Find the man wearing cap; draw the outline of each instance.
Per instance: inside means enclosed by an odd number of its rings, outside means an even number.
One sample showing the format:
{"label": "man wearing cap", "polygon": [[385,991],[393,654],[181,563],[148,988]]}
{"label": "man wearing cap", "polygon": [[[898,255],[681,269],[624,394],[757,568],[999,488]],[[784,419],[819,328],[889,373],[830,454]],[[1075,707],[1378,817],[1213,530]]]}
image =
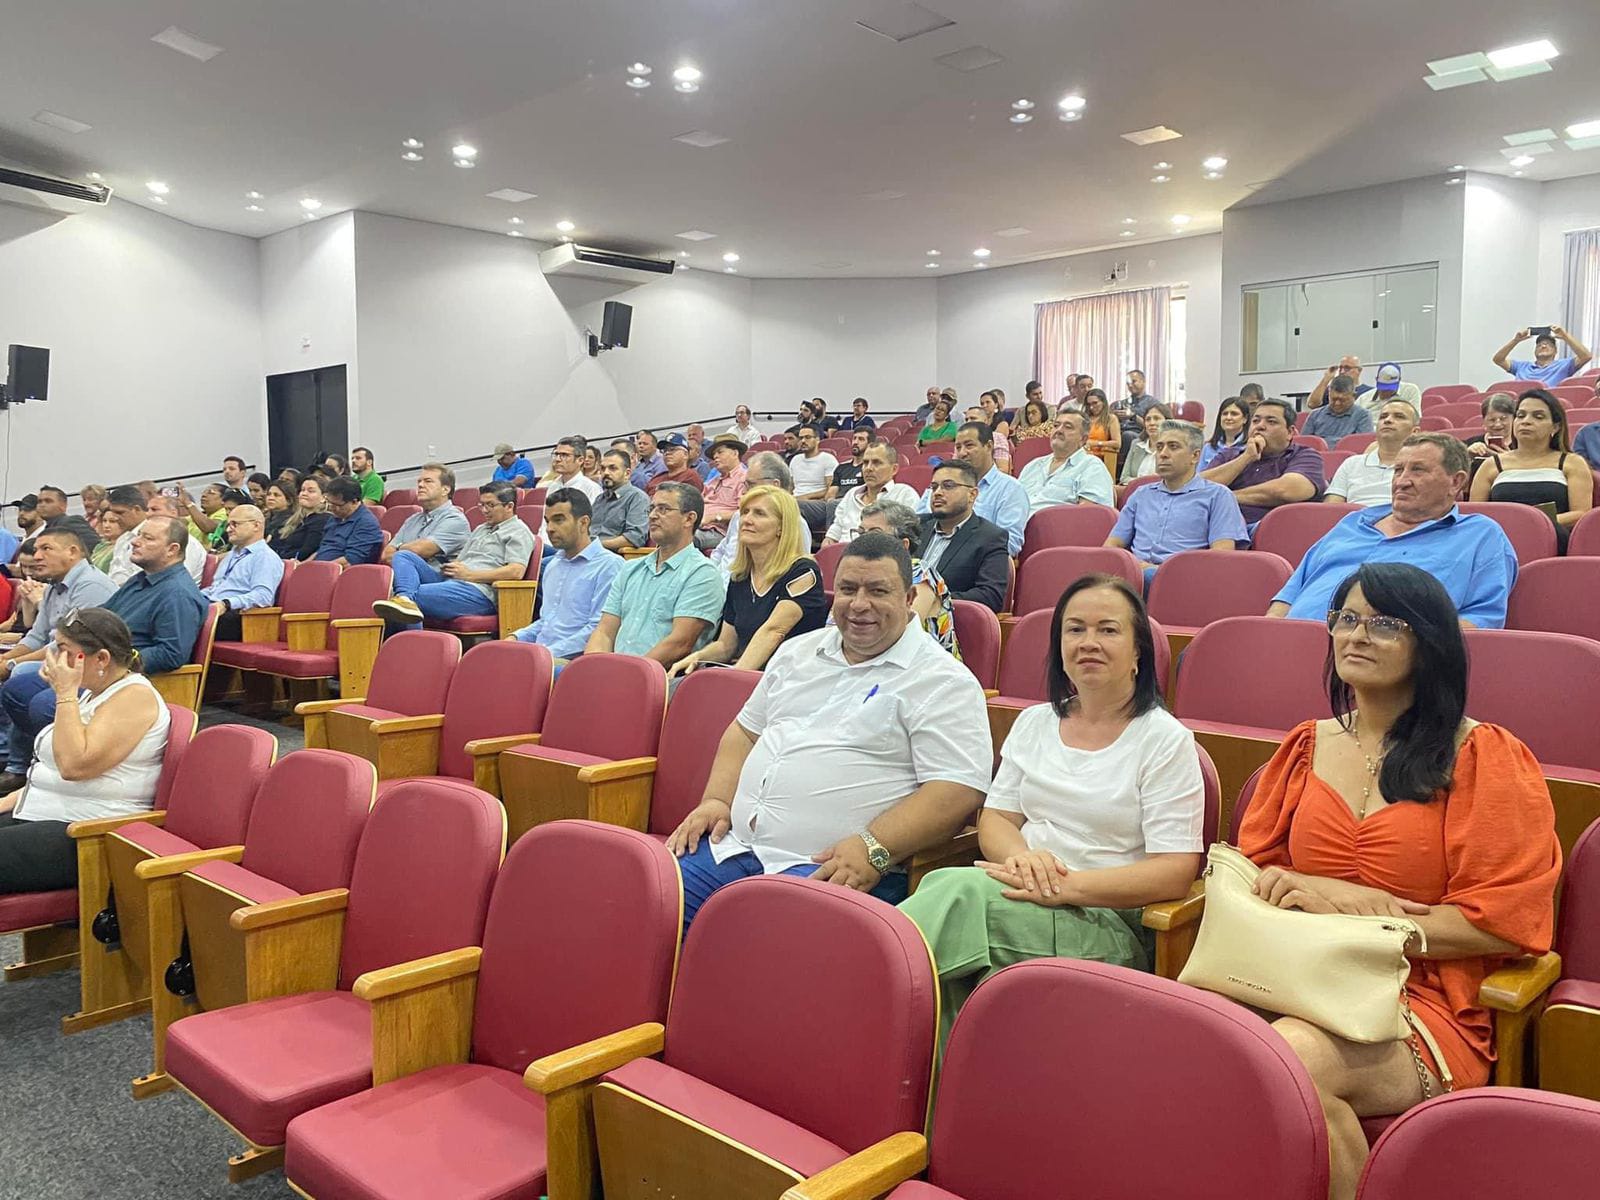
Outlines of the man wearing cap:
{"label": "man wearing cap", "polygon": [[747,488],[747,473],[742,461],[749,448],[739,438],[730,434],[723,434],[714,439],[711,446],[711,456],[717,472],[716,477],[702,487],[705,511],[703,527],[696,531],[695,542],[699,548],[710,548],[719,544],[727,534],[728,524],[738,512],[740,499]]}
{"label": "man wearing cap", "polygon": [[1321,437],[1331,450],[1342,437],[1353,434],[1373,432],[1372,412],[1356,403],[1355,380],[1347,375],[1339,375],[1332,380],[1326,392],[1326,404],[1311,411],[1301,431],[1305,436]]}
{"label": "man wearing cap", "polygon": [[497,467],[490,482],[507,483],[520,488],[532,488],[536,473],[531,462],[525,457],[518,454],[509,443],[501,442],[494,447],[494,454],[497,461]]}
{"label": "man wearing cap", "polygon": [[1381,410],[1390,400],[1397,399],[1407,402],[1420,413],[1421,403],[1421,389],[1417,384],[1403,381],[1401,368],[1398,363],[1386,362],[1379,367],[1373,388],[1363,393],[1358,391],[1358,403],[1372,414],[1375,421]]}
{"label": "man wearing cap", "polygon": [[697,493],[705,487],[701,476],[688,465],[687,439],[681,434],[674,433],[660,441],[660,453],[664,462],[664,471],[648,480],[643,489],[648,497],[653,497],[658,487],[664,483],[681,483],[693,487]]}
{"label": "man wearing cap", "polygon": [[[1493,362],[1519,380],[1535,381],[1547,387],[1559,385],[1590,362],[1593,354],[1560,325],[1551,325],[1535,338],[1535,354],[1533,359],[1510,359],[1509,355],[1516,346],[1530,337],[1532,330],[1523,328],[1496,353]],[[1570,353],[1558,357],[1558,340],[1565,343]]]}

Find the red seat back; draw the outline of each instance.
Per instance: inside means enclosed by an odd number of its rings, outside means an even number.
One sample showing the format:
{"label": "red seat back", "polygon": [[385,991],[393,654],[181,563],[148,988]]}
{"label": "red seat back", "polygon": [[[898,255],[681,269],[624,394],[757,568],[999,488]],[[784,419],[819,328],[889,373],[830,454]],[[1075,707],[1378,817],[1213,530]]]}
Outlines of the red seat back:
{"label": "red seat back", "polygon": [[1254,792],[1265,769],[1265,764],[1252,772],[1242,787],[1231,812],[1230,827],[1227,840],[1234,845],[1238,845],[1240,828],[1244,817],[1253,798]]}
{"label": "red seat back", "polygon": [[212,602],[208,607],[196,640],[195,646],[191,654],[190,663],[196,665],[203,665],[208,661],[214,641],[219,618],[226,605],[221,602]]}
{"label": "red seat back", "polygon": [[463,510],[470,528],[475,530],[484,524],[486,518],[478,505],[475,504]]}
{"label": "red seat back", "polygon": [[[1448,431],[1454,427],[1454,418],[1433,413],[1422,416],[1417,427],[1419,430],[1437,432]],[[1343,445],[1342,438],[1339,445]]]}
{"label": "red seat back", "polygon": [[220,559],[220,555],[214,552],[208,552],[205,557],[200,584],[202,588],[210,586],[214,580],[215,575]]}
{"label": "red seat back", "polygon": [[549,490],[545,487],[532,487],[534,488],[519,489],[519,494],[518,505],[544,505]]}
{"label": "red seat back", "polygon": [[1600,641],[1600,604],[1595,603],[1600,594],[1600,557],[1570,557],[1535,560],[1520,569],[1510,597],[1506,621],[1506,628],[1572,634]]}
{"label": "red seat back", "polygon": [[544,723],[541,744],[558,749],[576,751],[611,760],[656,755],[666,704],[666,684],[664,668],[652,660],[628,654],[586,654],[568,664],[556,681]]}
{"label": "red seat back", "polygon": [[[676,861],[660,842],[634,830],[570,819],[539,826],[520,838],[508,855],[494,887],[485,928],[472,1034],[472,1061],[519,1073],[535,1058],[646,1022],[665,1022],[676,962],[681,918],[681,889]],[[606,880],[603,901],[596,896],[591,885],[597,877]]]}
{"label": "red seat back", "polygon": [[182,754],[167,797],[165,829],[203,849],[242,844],[258,787],[277,756],[277,739],[261,728],[239,724],[222,724],[198,732]]}
{"label": "red seat back", "polygon": [[1572,634],[1507,630],[1465,630],[1471,667],[1466,714],[1476,720],[1503,725],[1525,743],[1541,763],[1600,771],[1600,740],[1595,737],[1595,711],[1590,703],[1600,694],[1600,644]]}
{"label": "red seat back", "polygon": [[391,489],[386,492],[383,498],[384,505],[391,508],[402,505],[418,505],[416,489]]}
{"label": "red seat back", "polygon": [[1120,485],[1117,490],[1117,503],[1119,509],[1125,507],[1130,496],[1141,487],[1160,482],[1160,477],[1156,475],[1145,475],[1131,480],[1125,485]]}
{"label": "red seat back", "polygon": [[359,756],[327,749],[304,749],[288,755],[266,772],[252,810],[240,866],[302,894],[348,886],[360,838],[375,796],[376,776],[374,765]]}
{"label": "red seat back", "polygon": [[995,688],[1001,649],[1001,633],[998,618],[990,608],[977,602],[954,599],[952,605],[955,640],[960,651],[963,663],[972,673],[984,689]]}
{"label": "red seat back", "polygon": [[392,536],[397,535],[402,525],[411,517],[421,512],[421,507],[413,503],[402,504],[398,503],[390,503],[379,519],[380,528]]}
{"label": "red seat back", "polygon": [[480,488],[476,486],[469,486],[463,485],[455,488],[452,492],[450,502],[464,511],[468,508],[478,506],[480,494]]}
{"label": "red seat back", "polygon": [[1341,448],[1325,451],[1322,456],[1324,467],[1325,479],[1330,480],[1341,465],[1350,458],[1355,457],[1355,452],[1342,449],[1342,441]]}
{"label": "red seat back", "polygon": [[1019,567],[1038,551],[1056,547],[1102,547],[1119,517],[1115,509],[1100,505],[1063,504],[1046,507],[1032,514],[1026,524],[1023,545],[1018,557]]}
{"label": "red seat back", "polygon": [[[516,510],[516,515],[527,527],[532,532],[537,533],[542,525],[544,509],[544,505],[540,503],[532,504],[525,503],[518,506]],[[536,545],[536,551],[541,548]]]}
{"label": "red seat back", "polygon": [[[1352,455],[1364,453],[1375,444],[1377,435],[1373,432],[1346,435],[1339,440],[1339,451],[1348,452]],[[1331,474],[1327,477],[1331,480]]]}
{"label": "red seat back", "polygon": [[1013,442],[1011,466],[1013,475],[1019,474],[1026,465],[1035,459],[1049,455],[1052,451],[1051,438],[1042,436],[1033,436]]}
{"label": "red seat back", "polygon": [[[392,584],[392,569],[382,564],[364,564],[350,567],[340,574],[327,609],[330,614],[326,646],[329,650],[338,650],[338,632],[334,625],[335,621],[346,619],[371,618],[373,603],[390,595]],[[440,711],[436,708],[427,711]]]}
{"label": "red seat back", "polygon": [[1329,449],[1327,441],[1319,436],[1299,434],[1293,438],[1293,444],[1310,447],[1322,454]]}
{"label": "red seat back", "polygon": [[1567,549],[1567,557],[1582,556],[1600,556],[1600,509],[1595,509],[1581,518],[1572,528]]}
{"label": "red seat back", "polygon": [[[1272,1197],[1276,1200],[1309,1200],[1326,1196],[1329,1177],[1326,1125],[1315,1087],[1297,1057],[1263,1019],[1221,997],[1140,972],[1098,963],[1047,957],[1010,966],[978,986],[956,1020],[945,1056],[931,1144],[929,1183],[965,1198],[1062,1196],[1063,1164],[1070,1164],[1071,1195],[1103,1200],[1148,1200],[1152,1197]],[[1016,1096],[1055,1095],[1054,1104],[1017,1105]],[[1151,1153],[1151,1121],[1163,1129],[1160,1153]],[[1195,1096],[1227,1096],[1227,1103],[1193,1104]]]}
{"label": "red seat back", "polygon": [[190,708],[167,704],[170,720],[168,738],[164,753],[154,804],[155,809],[167,809],[172,787],[182,760],[194,737],[198,719],[197,714]]}
{"label": "red seat back", "polygon": [[1168,625],[1199,627],[1228,616],[1254,616],[1264,614],[1272,599],[1288,580],[1294,570],[1286,560],[1269,552],[1192,550],[1178,553],[1161,564],[1149,587],[1148,605],[1151,616]]}
{"label": "red seat back", "polygon": [[1042,702],[1048,698],[1046,671],[1051,651],[1049,634],[1053,615],[1052,610],[1039,610],[1021,617],[1012,628],[999,665],[996,685],[999,695]]}
{"label": "red seat back", "polygon": [[430,779],[397,781],[368,815],[356,854],[344,930],[338,986],[346,990],[366,971],[462,947],[480,945],[491,890],[504,852],[506,832],[504,811],[497,799],[465,783]]}
{"label": "red seat back", "polygon": [[547,647],[511,640],[482,642],[466,653],[454,669],[444,703],[439,758],[440,773],[470,781],[473,777],[473,761],[464,746],[470,740],[541,732],[551,690],[554,663]]}
{"label": "red seat back", "polygon": [[1519,567],[1540,559],[1555,557],[1557,552],[1557,535],[1555,525],[1541,509],[1525,504],[1501,502],[1463,502],[1458,506],[1463,513],[1476,513],[1490,517],[1501,526],[1515,551]]}
{"label": "red seat back", "polygon": [[1428,416],[1442,418],[1454,426],[1464,425],[1481,419],[1482,413],[1481,400],[1461,400],[1428,406],[1426,410]]}
{"label": "red seat back", "polygon": [[837,565],[850,544],[846,542],[835,542],[819,548],[814,555],[823,583],[824,591],[832,592]]}
{"label": "red seat back", "polygon": [[910,487],[920,495],[926,492],[931,482],[932,468],[924,464],[909,462],[903,454],[895,475],[895,481]]}
{"label": "red seat back", "polygon": [[1439,385],[1425,389],[1422,393],[1422,401],[1425,407],[1430,407],[1429,400],[1437,400],[1442,403],[1452,402],[1476,394],[1474,385],[1462,384],[1451,385]]}
{"label": "red seat back", "polygon": [[388,637],[382,644],[373,666],[365,703],[372,707],[412,716],[443,712],[452,675],[461,659],[461,640],[450,634],[436,631],[408,630]]}
{"label": "red seat back", "polygon": [[1554,949],[1561,955],[1563,977],[1600,983],[1600,820],[1596,820],[1580,836],[1563,868],[1562,897]]}
{"label": "red seat back", "polygon": [[1600,1167],[1600,1102],[1519,1088],[1482,1087],[1441,1096],[1409,1110],[1390,1125],[1374,1147],[1360,1183],[1357,1200],[1460,1200],[1468,1196],[1537,1197],[1541,1200],[1586,1200],[1594,1195]]}
{"label": "red seat back", "polygon": [[[1177,683],[1173,713],[1183,720],[1193,719],[1256,727],[1285,732],[1304,720],[1332,715],[1322,673],[1329,643],[1328,630],[1317,622],[1242,616],[1215,621],[1200,630],[1186,650]],[[1249,673],[1248,686],[1241,684],[1241,672],[1245,663],[1262,665]]]}
{"label": "red seat back", "polygon": [[702,669],[694,672],[679,684],[667,708],[660,739],[660,752],[650,809],[650,832],[662,835],[670,834],[703,798],[719,741],[760,681],[760,672],[734,669]]}
{"label": "red seat back", "polygon": [[[897,1131],[924,1128],[936,1027],[937,989],[927,945],[906,914],[863,893],[782,874],[743,879],[719,890],[702,906],[686,939],[666,1033],[664,1062],[854,1152]],[[819,1063],[850,1063],[850,1086],[842,1088]],[[796,987],[797,979],[849,980],[849,987]]]}
{"label": "red seat back", "polygon": [[1139,595],[1143,595],[1143,571],[1128,550],[1114,547],[1056,546],[1036,552],[1019,570],[1013,611],[1018,615],[1043,609],[1053,609],[1067,587],[1082,576],[1090,574],[1107,574],[1123,579]]}
{"label": "red seat back", "polygon": [[341,575],[340,567],[332,562],[312,560],[301,563],[286,562],[284,578],[279,587],[278,604],[285,613],[326,612],[330,610],[333,592]]}
{"label": "red seat back", "polygon": [[1203,426],[1205,419],[1205,410],[1202,401],[1185,401],[1177,402],[1175,415],[1176,419],[1182,420]]}
{"label": "red seat back", "polygon": [[1255,550],[1273,553],[1297,567],[1310,547],[1350,513],[1360,511],[1360,506],[1348,503],[1301,502],[1282,505],[1268,511],[1256,528],[1252,545]]}

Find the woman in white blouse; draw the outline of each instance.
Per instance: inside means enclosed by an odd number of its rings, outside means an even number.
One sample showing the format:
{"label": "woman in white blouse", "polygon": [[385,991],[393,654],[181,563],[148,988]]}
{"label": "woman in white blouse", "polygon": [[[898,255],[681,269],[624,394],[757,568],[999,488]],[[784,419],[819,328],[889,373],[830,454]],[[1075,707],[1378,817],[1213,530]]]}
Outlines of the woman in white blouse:
{"label": "woman in white blouse", "polygon": [[117,614],[101,607],[71,611],[56,627],[54,644],[47,649],[42,672],[55,694],[55,721],[39,733],[28,784],[0,799],[0,894],[66,889],[77,886],[76,850],[66,828],[71,822],[140,813],[153,806],[170,724],[170,711],[139,668],[128,627]]}
{"label": "woman in white blouse", "polygon": [[977,824],[982,860],[973,867],[933,871],[901,906],[923,931],[933,951],[941,983],[941,1047],[959,1007],[982,979],[1006,965],[1036,957],[1063,955],[1150,970],[1152,946],[1140,920],[1144,904],[1183,897],[1201,865],[1204,794],[1194,737],[1161,703],[1151,626],[1140,597],[1118,578],[1090,574],[1068,586],[1054,612],[1051,637],[1058,651],[1047,666],[1050,702],[1029,708],[1017,720],[1002,749],[1002,761]]}

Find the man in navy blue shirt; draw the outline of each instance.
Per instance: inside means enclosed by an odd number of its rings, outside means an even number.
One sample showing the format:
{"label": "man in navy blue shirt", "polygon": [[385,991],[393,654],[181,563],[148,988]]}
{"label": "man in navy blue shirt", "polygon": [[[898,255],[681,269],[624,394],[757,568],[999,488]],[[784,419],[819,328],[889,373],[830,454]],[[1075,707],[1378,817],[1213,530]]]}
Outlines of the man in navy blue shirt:
{"label": "man in navy blue shirt", "polygon": [[381,529],[377,518],[363,502],[360,485],[353,478],[341,476],[329,482],[325,489],[330,515],[323,532],[316,559],[336,562],[345,567],[378,562],[383,546]]}

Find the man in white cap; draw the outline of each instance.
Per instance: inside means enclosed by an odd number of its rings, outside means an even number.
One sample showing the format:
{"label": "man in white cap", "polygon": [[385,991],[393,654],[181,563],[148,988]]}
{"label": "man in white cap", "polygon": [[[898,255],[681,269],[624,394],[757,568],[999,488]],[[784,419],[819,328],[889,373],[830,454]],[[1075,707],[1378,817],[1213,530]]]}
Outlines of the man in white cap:
{"label": "man in white cap", "polygon": [[1394,399],[1404,400],[1420,411],[1421,403],[1421,389],[1417,384],[1403,381],[1401,368],[1396,362],[1385,362],[1379,367],[1373,389],[1358,395],[1358,403],[1369,411],[1376,418],[1385,404]]}

